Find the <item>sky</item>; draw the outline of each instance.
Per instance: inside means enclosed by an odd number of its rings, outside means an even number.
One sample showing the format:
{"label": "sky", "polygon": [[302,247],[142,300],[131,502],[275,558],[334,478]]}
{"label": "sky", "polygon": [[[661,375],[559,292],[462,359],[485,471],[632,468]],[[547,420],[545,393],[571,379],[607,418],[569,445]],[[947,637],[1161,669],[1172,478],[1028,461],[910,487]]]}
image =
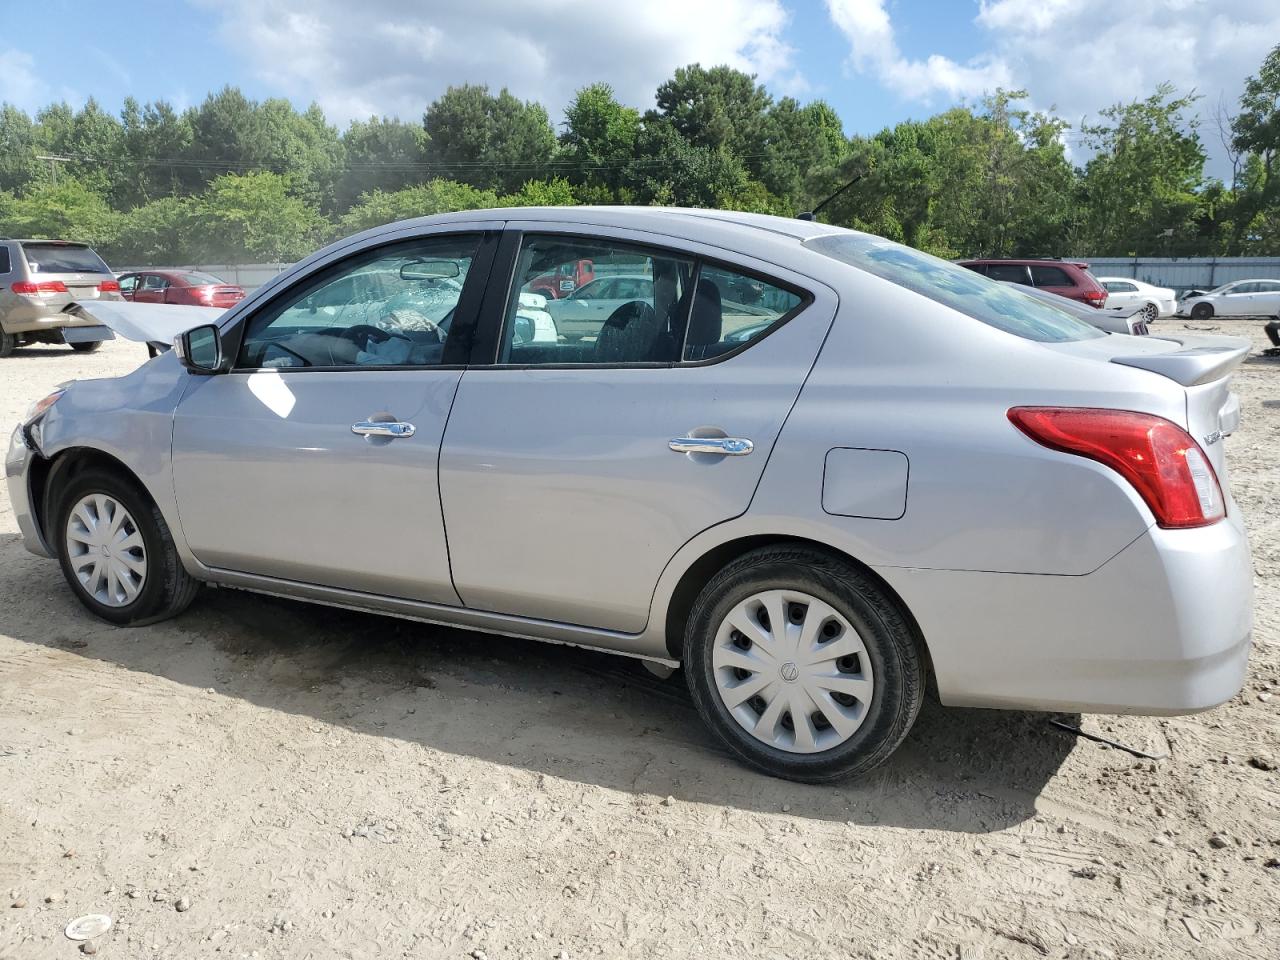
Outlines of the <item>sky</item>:
{"label": "sky", "polygon": [[543,103],[557,123],[577,87],[607,80],[622,100],[642,109],[652,106],[654,88],[680,64],[728,64],[755,73],[774,95],[827,100],[840,114],[847,134],[870,134],[904,119],[924,117],[1000,88],[1028,90],[1031,104],[1076,123],[1112,103],[1148,96],[1161,81],[1201,94],[1202,134],[1215,176],[1226,174],[1214,116],[1221,105],[1234,106],[1244,82],[1280,38],[1279,0],[708,0],[647,0],[637,3],[573,0],[113,0],[109,17],[101,3],[83,0],[0,0],[0,98],[32,111],[59,98],[78,105],[91,96],[116,111],[126,96],[190,107],[226,84],[236,85],[256,99],[284,95],[303,108],[314,100],[337,125],[381,114],[417,121],[426,105],[453,83],[485,83]]}

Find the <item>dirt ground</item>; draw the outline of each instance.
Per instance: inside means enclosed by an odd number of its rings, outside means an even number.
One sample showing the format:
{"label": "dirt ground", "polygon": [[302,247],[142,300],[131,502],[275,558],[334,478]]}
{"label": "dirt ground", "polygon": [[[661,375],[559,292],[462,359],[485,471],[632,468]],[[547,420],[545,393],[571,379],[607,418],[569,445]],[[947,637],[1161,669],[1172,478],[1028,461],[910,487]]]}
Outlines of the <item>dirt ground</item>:
{"label": "dirt ground", "polygon": [[[628,660],[223,591],[207,591],[180,620],[140,630],[117,630],[89,617],[66,589],[56,565],[24,552],[6,496],[0,492],[0,959],[72,958],[79,948],[62,933],[73,917],[105,912],[116,926],[93,944],[102,957],[363,958],[367,957],[1034,958],[1280,957],[1280,772],[1280,671],[1280,362],[1253,361],[1237,374],[1244,425],[1228,442],[1232,488],[1250,523],[1257,574],[1256,645],[1245,691],[1207,715],[1168,719],[1084,716],[1085,728],[1167,758],[1155,763],[1061,733],[1043,715],[927,707],[901,751],[866,780],[817,789],[759,777],[730,760],[699,723],[678,678],[660,683]],[[64,379],[121,373],[145,359],[142,346],[117,341],[91,357],[60,348],[27,348],[0,363],[0,423],[12,424],[30,402]],[[1224,323],[1214,329],[1250,334],[1263,346],[1260,324]]]}

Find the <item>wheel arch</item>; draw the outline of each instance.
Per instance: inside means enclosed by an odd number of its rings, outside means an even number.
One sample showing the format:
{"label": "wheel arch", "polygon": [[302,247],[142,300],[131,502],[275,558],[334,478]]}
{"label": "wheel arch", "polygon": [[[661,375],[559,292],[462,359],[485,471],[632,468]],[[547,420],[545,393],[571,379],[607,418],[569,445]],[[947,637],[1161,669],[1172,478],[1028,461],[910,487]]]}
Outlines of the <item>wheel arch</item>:
{"label": "wheel arch", "polygon": [[155,498],[136,473],[118,458],[98,448],[86,446],[74,446],[58,452],[48,459],[41,459],[32,465],[30,483],[31,502],[37,525],[47,544],[56,552],[56,538],[51,538],[51,519],[56,507],[56,497],[69,481],[87,469],[100,468],[122,476],[131,482],[154,503]]}
{"label": "wheel arch", "polygon": [[855,557],[828,544],[801,536],[777,534],[753,534],[732,539],[713,546],[700,555],[684,570],[671,593],[665,612],[665,636],[667,651],[674,660],[683,660],[683,644],[688,618],[698,594],[717,572],[740,556],[761,547],[784,545],[808,548],[831,556],[855,568],[876,582],[885,595],[896,604],[912,631],[913,637],[931,683],[933,671],[927,643],[919,624],[899,593],[872,568]]}

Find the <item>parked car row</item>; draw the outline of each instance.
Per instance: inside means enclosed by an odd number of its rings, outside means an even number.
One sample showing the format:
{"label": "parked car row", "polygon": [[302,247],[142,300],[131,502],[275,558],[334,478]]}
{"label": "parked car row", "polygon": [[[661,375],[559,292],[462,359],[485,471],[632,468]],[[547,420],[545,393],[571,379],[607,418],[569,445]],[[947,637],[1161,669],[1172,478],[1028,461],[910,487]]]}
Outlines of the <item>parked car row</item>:
{"label": "parked car row", "polygon": [[1216,316],[1235,317],[1280,318],[1280,280],[1241,280],[1228,283],[1209,291],[1192,290],[1187,293],[1180,303],[1178,312],[1199,321],[1206,321]]}
{"label": "parked car row", "polygon": [[116,275],[88,244],[61,240],[0,238],[0,357],[8,357],[20,346],[37,343],[68,345],[79,352],[91,352],[114,335],[108,327],[84,311],[72,308],[75,303],[122,301],[228,309],[245,298],[245,289],[203,272],[191,270],[141,271]]}

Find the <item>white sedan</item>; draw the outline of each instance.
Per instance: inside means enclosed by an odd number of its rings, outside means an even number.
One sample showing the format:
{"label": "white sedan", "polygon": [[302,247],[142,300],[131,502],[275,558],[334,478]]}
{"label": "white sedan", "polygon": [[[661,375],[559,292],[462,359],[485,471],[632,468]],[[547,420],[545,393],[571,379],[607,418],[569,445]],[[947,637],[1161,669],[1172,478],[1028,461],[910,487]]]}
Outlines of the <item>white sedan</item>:
{"label": "white sedan", "polygon": [[1132,278],[1112,277],[1099,277],[1098,281],[1108,292],[1106,304],[1107,308],[1120,307],[1132,307],[1141,312],[1145,321],[1150,323],[1160,318],[1173,316],[1177,311],[1176,293],[1173,289],[1155,286]]}
{"label": "white sedan", "polygon": [[1193,319],[1203,321],[1215,316],[1240,317],[1280,317],[1280,280],[1241,280],[1226,284],[1206,293],[1188,296],[1180,305],[1179,312],[1190,315]]}

